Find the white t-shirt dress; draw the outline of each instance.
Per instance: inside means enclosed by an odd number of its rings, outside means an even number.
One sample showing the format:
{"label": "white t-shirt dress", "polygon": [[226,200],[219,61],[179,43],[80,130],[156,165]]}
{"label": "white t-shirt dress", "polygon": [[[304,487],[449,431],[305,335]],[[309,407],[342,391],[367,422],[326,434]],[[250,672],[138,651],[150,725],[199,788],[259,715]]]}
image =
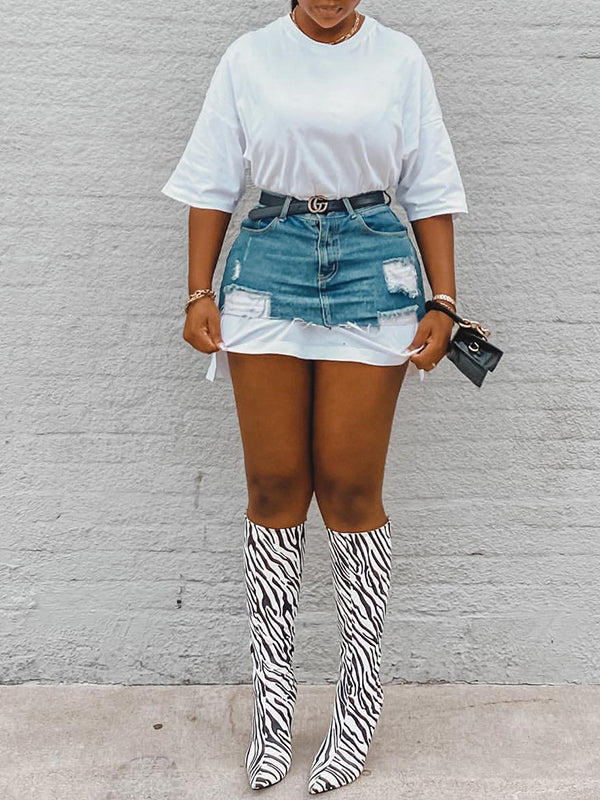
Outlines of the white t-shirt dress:
{"label": "white t-shirt dress", "polygon": [[[305,200],[317,194],[336,199],[372,190],[386,190],[402,205],[409,221],[450,212],[455,220],[468,213],[465,191],[435,89],[432,73],[422,51],[411,37],[365,14],[361,27],[352,37],[334,45],[316,41],[303,33],[287,13],[260,28],[242,34],[227,47],[215,69],[192,133],[175,169],[161,190],[165,195],[194,207],[217,209],[233,213],[246,189],[246,166],[255,187]],[[230,378],[225,350],[250,353],[279,353],[311,359],[351,360],[383,365],[404,363],[413,351],[407,349],[417,328],[416,316],[399,319],[398,324],[364,328],[347,325],[328,328],[297,320],[254,318],[221,313],[221,331],[225,348],[211,355],[206,379]],[[410,362],[406,376],[425,373]]]}

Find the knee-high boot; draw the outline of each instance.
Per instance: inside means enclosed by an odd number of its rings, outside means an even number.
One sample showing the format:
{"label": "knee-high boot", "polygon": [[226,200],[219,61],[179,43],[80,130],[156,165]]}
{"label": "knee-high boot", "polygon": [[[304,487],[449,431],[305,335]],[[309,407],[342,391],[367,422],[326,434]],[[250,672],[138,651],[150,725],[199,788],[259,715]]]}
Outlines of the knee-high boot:
{"label": "knee-high boot", "polygon": [[380,680],[381,650],[380,646],[386,612],[391,570],[391,523],[389,519],[382,527],[362,532],[340,532],[327,528],[340,638],[340,666],[332,720],[328,731],[312,763],[308,785],[309,793],[315,794],[340,787],[359,777],[363,770],[369,747],[383,703],[383,690]]}
{"label": "knee-high boot", "polygon": [[297,691],[297,684],[293,669],[295,618],[297,612],[305,548],[305,521],[295,526],[279,528],[265,526],[255,523],[245,515],[244,557],[246,594],[253,673],[254,708],[251,740],[245,758],[251,788],[260,789],[278,782],[286,775],[291,764],[291,726]]}

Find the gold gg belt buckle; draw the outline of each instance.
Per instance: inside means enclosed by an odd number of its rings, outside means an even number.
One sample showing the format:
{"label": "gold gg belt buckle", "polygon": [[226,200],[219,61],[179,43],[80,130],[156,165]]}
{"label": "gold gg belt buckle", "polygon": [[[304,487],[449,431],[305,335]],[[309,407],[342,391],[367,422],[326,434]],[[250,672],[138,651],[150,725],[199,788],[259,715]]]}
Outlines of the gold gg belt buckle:
{"label": "gold gg belt buckle", "polygon": [[307,202],[309,211],[315,213],[320,213],[326,211],[328,207],[329,201],[328,199],[321,195],[314,195],[309,198]]}

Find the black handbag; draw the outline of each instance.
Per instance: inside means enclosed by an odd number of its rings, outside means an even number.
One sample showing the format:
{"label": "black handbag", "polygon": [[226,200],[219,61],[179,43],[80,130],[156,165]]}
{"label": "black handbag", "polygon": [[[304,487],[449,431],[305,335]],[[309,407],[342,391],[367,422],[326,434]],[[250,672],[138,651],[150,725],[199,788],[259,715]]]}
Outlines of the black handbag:
{"label": "black handbag", "polygon": [[426,311],[433,310],[438,310],[445,313],[458,323],[459,327],[449,343],[446,355],[449,360],[475,384],[480,387],[488,371],[493,371],[504,352],[487,340],[492,331],[483,329],[480,323],[460,317],[446,305],[433,300],[428,300],[425,304]]}

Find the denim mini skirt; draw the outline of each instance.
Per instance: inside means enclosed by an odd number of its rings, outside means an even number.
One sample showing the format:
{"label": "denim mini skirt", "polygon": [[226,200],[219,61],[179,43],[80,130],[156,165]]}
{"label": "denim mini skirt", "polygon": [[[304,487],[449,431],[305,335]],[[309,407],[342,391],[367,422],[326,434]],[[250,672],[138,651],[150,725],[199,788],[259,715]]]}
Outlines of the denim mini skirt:
{"label": "denim mini skirt", "polygon": [[371,328],[413,315],[418,322],[425,315],[425,297],[419,259],[406,227],[387,202],[355,209],[347,198],[342,198],[346,209],[327,213],[310,212],[290,215],[286,211],[292,196],[280,195],[286,201],[278,215],[254,220],[247,216],[242,219],[238,234],[228,252],[218,296],[218,305],[222,313],[262,319],[294,319],[328,327],[350,324]]}
{"label": "denim mini skirt", "polygon": [[[245,217],[227,256],[218,297],[223,341],[218,351],[212,353],[206,377],[211,382],[220,377],[231,383],[227,351],[250,354],[275,353],[302,358],[360,362],[380,366],[399,365],[425,346],[410,347],[419,323],[426,311],[419,258],[402,222],[385,202],[355,210],[347,197],[342,199],[346,210],[327,213],[286,214],[292,196],[279,195],[284,201],[280,214],[256,220]],[[423,380],[425,372],[409,360],[407,377],[416,374]]]}

